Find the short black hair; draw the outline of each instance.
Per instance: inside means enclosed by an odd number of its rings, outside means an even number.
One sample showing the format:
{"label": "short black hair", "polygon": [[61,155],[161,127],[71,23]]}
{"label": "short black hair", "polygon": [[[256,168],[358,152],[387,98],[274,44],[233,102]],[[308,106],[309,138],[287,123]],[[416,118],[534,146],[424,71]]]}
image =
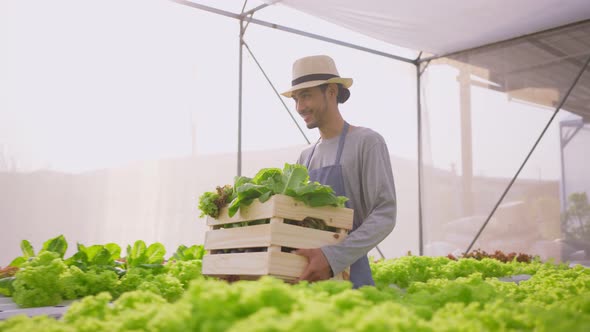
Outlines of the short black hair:
{"label": "short black hair", "polygon": [[[342,84],[338,83],[337,82],[338,90],[337,102],[342,104],[343,103],[347,101],[350,96],[350,92],[348,89],[344,88]],[[319,86],[323,94],[327,90],[328,84],[323,84]]]}

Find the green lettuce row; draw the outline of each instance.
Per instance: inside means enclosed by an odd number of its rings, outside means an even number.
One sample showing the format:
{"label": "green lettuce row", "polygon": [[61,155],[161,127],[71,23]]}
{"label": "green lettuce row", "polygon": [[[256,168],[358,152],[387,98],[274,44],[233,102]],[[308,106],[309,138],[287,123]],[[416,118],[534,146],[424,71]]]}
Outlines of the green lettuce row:
{"label": "green lettuce row", "polygon": [[[263,278],[256,282],[242,281],[231,284],[219,281],[202,279],[194,280],[178,301],[171,303],[155,293],[143,291],[127,292],[113,302],[111,295],[104,293],[86,298],[73,304],[62,319],[15,317],[0,323],[0,331],[44,330],[67,331],[233,331],[237,332],[260,331],[497,331],[586,331],[590,329],[590,278],[586,269],[576,268],[565,270],[556,269],[536,274],[530,279],[519,284],[502,282],[494,278],[484,279],[481,273],[455,279],[432,279],[426,282],[413,282],[405,292],[395,288],[364,287],[358,290],[351,289],[351,283],[328,281],[311,284],[305,283],[289,285],[272,278]],[[522,301],[521,296],[526,296],[527,301]]]}
{"label": "green lettuce row", "polygon": [[564,270],[568,269],[567,264],[561,264],[543,263],[538,260],[528,263],[514,261],[509,263],[503,263],[497,260],[488,258],[477,260],[472,258],[453,260],[443,257],[415,256],[405,256],[400,258],[375,262],[371,264],[371,267],[376,286],[383,288],[392,285],[402,288],[407,288],[412,282],[425,282],[431,279],[454,279],[468,276],[474,273],[481,273],[484,278],[495,277],[500,277],[524,274],[533,275],[541,270]]}
{"label": "green lettuce row", "polygon": [[165,248],[158,242],[148,246],[141,240],[127,247],[127,257],[120,258],[120,247],[114,244],[86,246],[78,244],[78,252],[68,259],[63,258],[68,245],[63,236],[59,236],[46,242],[37,256],[28,241],[22,242],[23,254],[22,259],[15,259],[11,264],[18,265],[18,270],[14,276],[0,279],[0,294],[11,297],[20,307],[35,307],[56,305],[66,300],[71,300],[108,291],[115,299],[126,292],[137,290],[146,290],[159,295],[170,301],[176,301],[186,288],[191,280],[201,277],[201,259],[204,253],[203,246],[180,246],[168,262],[164,263]]}

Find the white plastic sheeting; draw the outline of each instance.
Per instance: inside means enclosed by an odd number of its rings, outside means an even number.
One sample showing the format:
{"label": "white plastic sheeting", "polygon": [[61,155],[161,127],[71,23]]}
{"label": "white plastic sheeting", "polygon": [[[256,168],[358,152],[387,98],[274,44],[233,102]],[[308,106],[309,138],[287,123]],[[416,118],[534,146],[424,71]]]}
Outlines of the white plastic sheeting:
{"label": "white plastic sheeting", "polygon": [[586,0],[493,0],[432,0],[410,1],[396,0],[392,1],[374,0],[326,0],[322,1],[308,0],[264,0],[268,3],[274,3],[287,6],[366,35],[395,45],[436,54],[445,54],[468,49],[504,40],[589,19],[590,15],[590,1]]}

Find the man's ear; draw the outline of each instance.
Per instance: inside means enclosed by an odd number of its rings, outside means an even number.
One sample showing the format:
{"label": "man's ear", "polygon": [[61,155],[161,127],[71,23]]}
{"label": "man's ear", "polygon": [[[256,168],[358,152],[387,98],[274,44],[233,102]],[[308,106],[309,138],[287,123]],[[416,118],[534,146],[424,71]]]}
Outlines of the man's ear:
{"label": "man's ear", "polygon": [[338,97],[338,85],[333,83],[329,85],[329,92],[331,96]]}

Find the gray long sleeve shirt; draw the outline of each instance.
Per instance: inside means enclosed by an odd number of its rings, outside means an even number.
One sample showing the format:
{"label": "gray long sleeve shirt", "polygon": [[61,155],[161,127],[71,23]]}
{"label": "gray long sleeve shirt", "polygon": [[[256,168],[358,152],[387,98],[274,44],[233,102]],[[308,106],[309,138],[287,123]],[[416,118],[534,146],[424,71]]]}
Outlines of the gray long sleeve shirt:
{"label": "gray long sleeve shirt", "polygon": [[[351,127],[347,134],[340,162],[342,166],[346,194],[353,209],[356,229],[342,242],[336,245],[325,246],[321,248],[329,263],[334,274],[338,274],[368,252],[389,235],[395,226],[397,205],[394,182],[389,153],[385,142],[382,136],[369,128],[359,127]],[[333,138],[322,140],[318,143],[309,165],[310,170],[334,164],[338,146],[339,136]],[[297,163],[305,165],[313,146],[303,150]]]}

